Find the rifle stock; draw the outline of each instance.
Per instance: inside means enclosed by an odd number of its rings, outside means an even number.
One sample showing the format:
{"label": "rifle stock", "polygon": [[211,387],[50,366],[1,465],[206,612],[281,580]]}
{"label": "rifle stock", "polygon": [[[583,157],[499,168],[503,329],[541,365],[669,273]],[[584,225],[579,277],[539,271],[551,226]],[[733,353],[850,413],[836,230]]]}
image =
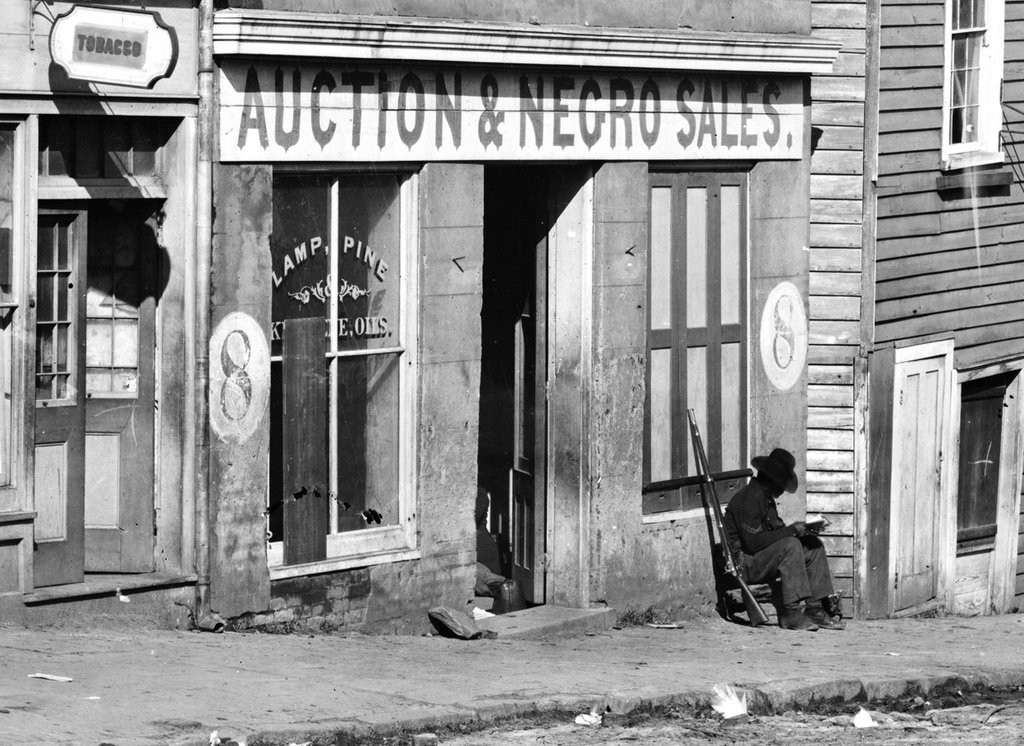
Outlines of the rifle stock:
{"label": "rifle stock", "polygon": [[740,570],[736,565],[729,546],[724,524],[724,518],[714,482],[710,469],[693,410],[689,408],[688,417],[691,437],[696,458],[701,490],[712,506],[726,567],[726,572],[733,576],[739,584],[742,598],[751,626],[758,626],[767,622],[767,616],[743,578]]}

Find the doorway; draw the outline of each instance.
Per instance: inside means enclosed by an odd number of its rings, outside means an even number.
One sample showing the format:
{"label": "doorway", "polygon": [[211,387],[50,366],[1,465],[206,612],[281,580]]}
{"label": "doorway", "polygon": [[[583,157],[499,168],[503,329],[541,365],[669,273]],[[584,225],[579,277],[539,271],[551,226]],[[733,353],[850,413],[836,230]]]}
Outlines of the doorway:
{"label": "doorway", "polygon": [[547,272],[549,211],[546,169],[517,166],[486,166],[484,182],[484,247],[481,349],[480,422],[478,453],[479,494],[489,496],[489,511],[481,517],[485,526],[478,526],[478,558],[490,571],[517,580],[527,603],[544,603],[546,415],[544,388],[546,380]]}
{"label": "doorway", "polygon": [[161,268],[165,267],[157,239],[160,205],[148,200],[110,200],[46,205],[39,210],[36,255],[34,482],[35,526],[34,585],[45,586],[83,582],[85,572],[140,573],[154,570],[154,445],[156,313]]}

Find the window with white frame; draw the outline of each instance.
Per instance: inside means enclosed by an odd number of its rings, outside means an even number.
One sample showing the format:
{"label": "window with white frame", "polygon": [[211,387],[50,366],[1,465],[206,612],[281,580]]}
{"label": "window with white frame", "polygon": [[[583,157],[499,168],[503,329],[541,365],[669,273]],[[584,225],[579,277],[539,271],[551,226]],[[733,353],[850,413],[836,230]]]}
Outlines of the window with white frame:
{"label": "window with white frame", "polygon": [[268,509],[269,565],[284,567],[409,551],[415,549],[415,515],[412,488],[415,344],[412,296],[414,279],[413,241],[415,176],[397,173],[293,174],[275,174],[273,186],[272,283],[272,359],[270,483]]}
{"label": "window with white frame", "polygon": [[947,169],[1001,161],[998,138],[1002,119],[1000,98],[1003,66],[1004,0],[946,0],[945,72],[943,124],[942,167]]}

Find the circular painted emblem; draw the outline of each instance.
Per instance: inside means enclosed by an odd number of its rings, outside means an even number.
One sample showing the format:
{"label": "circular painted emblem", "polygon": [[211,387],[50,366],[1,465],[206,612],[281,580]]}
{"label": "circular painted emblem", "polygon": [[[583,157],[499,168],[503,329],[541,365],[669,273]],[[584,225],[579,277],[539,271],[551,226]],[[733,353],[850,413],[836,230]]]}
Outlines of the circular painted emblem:
{"label": "circular painted emblem", "polygon": [[241,312],[234,312],[225,317],[215,328],[209,342],[210,380],[209,414],[212,429],[221,439],[241,441],[251,436],[262,418],[269,398],[270,379],[270,355],[264,332],[253,318]]}
{"label": "circular painted emblem", "polygon": [[802,297],[796,286],[790,282],[786,281],[778,284],[768,295],[761,318],[760,337],[761,358],[766,374],[775,387],[781,390],[788,390],[799,380],[804,368],[807,352],[807,320]]}

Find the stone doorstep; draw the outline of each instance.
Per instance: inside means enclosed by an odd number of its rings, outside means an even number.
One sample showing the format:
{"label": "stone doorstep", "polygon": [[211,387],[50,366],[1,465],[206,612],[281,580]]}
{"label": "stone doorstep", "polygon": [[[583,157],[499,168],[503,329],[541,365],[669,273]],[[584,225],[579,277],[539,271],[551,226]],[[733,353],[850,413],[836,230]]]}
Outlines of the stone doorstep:
{"label": "stone doorstep", "polygon": [[555,633],[575,633],[606,630],[612,627],[617,617],[616,610],[609,608],[571,608],[548,605],[543,605],[508,613],[476,621],[478,629],[493,631],[501,638],[526,638]]}

